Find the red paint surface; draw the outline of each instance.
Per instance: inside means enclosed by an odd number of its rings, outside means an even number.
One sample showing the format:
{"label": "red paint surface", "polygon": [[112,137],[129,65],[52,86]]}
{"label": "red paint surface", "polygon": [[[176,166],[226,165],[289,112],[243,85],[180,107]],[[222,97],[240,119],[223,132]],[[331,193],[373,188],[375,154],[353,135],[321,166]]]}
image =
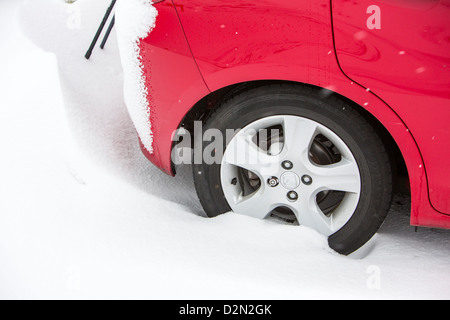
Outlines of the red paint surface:
{"label": "red paint surface", "polygon": [[[395,28],[392,32],[385,30],[384,36],[367,29],[367,1],[333,0],[340,10],[334,13],[335,35],[333,30],[330,0],[281,1],[277,0],[174,0],[173,5],[168,1],[155,5],[159,11],[156,28],[140,45],[149,92],[155,153],[146,156],[166,173],[173,173],[170,158],[173,134],[188,111],[201,99],[211,92],[233,84],[258,80],[280,80],[301,82],[329,89],[359,104],[375,116],[389,131],[399,146],[407,164],[411,183],[412,203],[411,224],[438,227],[450,227],[450,217],[435,210],[430,201],[443,213],[450,213],[448,198],[450,194],[449,171],[445,166],[448,160],[450,149],[445,147],[450,136],[447,122],[449,118],[449,79],[447,69],[441,70],[439,65],[448,59],[449,50],[441,52],[436,44],[423,47],[426,42],[434,43],[414,28],[416,35],[401,42],[396,40],[401,32],[389,23],[392,12],[384,16],[384,4],[407,2],[402,0],[384,1],[370,1],[382,8],[382,28]],[[434,31],[433,39],[441,39],[448,46],[448,38],[443,37],[449,22],[430,18],[430,23],[441,24],[444,31]],[[398,51],[405,51],[406,60],[398,56]],[[397,19],[398,23],[405,23],[407,17]],[[415,72],[422,67],[427,69],[423,72]],[[383,71],[382,66],[389,66],[388,71]],[[355,34],[362,30],[369,35],[361,34]],[[421,44],[421,49],[411,50]]]}
{"label": "red paint surface", "polygon": [[151,114],[150,119],[153,135],[153,154],[149,154],[145,148],[141,148],[146,156],[158,167],[168,174],[172,174],[171,160],[172,134],[178,127],[186,112],[198,101],[210,93],[204,82],[193,58],[178,18],[177,13],[170,1],[166,1],[155,5],[159,13],[156,23],[157,27],[140,43],[141,54],[148,93],[148,97]]}
{"label": "red paint surface", "polygon": [[[450,161],[450,1],[417,0],[413,1],[404,0],[386,1],[362,0],[356,1],[334,0],[333,14],[336,45],[338,58],[343,71],[352,79],[369,88],[393,108],[410,130],[420,150],[427,173],[431,203],[439,211],[450,214],[450,171],[448,167]],[[377,5],[380,9],[381,29],[369,30],[365,24],[370,15],[365,12],[370,5]]]}

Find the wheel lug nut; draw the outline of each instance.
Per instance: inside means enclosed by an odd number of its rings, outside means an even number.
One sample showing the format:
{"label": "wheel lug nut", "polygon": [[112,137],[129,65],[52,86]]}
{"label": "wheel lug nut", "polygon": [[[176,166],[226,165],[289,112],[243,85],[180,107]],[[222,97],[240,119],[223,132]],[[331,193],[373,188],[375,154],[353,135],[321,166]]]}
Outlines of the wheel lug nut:
{"label": "wheel lug nut", "polygon": [[287,197],[289,201],[294,202],[298,200],[298,196],[297,192],[293,191],[291,191],[287,193]]}
{"label": "wheel lug nut", "polygon": [[308,175],[303,175],[301,179],[302,183],[306,185],[311,185],[313,181],[311,177]]}
{"label": "wheel lug nut", "polygon": [[277,177],[273,177],[269,178],[267,182],[270,187],[277,187],[279,185],[279,181]]}
{"label": "wheel lug nut", "polygon": [[293,168],[293,163],[291,161],[287,160],[285,161],[283,161],[282,164],[283,169],[288,170],[294,169]]}

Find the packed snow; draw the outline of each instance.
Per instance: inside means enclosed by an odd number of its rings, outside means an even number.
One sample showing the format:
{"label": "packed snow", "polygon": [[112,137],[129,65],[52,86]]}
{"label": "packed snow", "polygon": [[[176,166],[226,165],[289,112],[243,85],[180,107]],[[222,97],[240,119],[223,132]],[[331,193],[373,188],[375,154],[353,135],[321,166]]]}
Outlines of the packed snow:
{"label": "packed snow", "polygon": [[130,116],[139,135],[142,143],[149,153],[153,153],[153,137],[150,120],[151,109],[147,99],[148,91],[146,87],[146,80],[144,75],[139,43],[154,29],[158,13],[155,7],[152,5],[151,0],[119,0],[116,7],[117,34],[121,57],[124,79],[124,98],[129,111]]}
{"label": "packed snow", "polygon": [[396,195],[389,217],[380,231],[364,249],[349,257],[341,256],[329,249],[325,238],[306,227],[283,225],[270,220],[262,221],[230,213],[213,219],[204,217],[194,190],[189,166],[181,167],[176,178],[167,176],[151,165],[141,153],[133,124],[126,107],[123,90],[124,79],[115,28],[104,51],[96,48],[89,62],[83,56],[111,0],[79,0],[72,4],[59,0],[2,0],[0,4],[0,102],[0,298],[6,299],[450,299],[450,231],[420,228],[417,233],[409,224],[409,198]]}

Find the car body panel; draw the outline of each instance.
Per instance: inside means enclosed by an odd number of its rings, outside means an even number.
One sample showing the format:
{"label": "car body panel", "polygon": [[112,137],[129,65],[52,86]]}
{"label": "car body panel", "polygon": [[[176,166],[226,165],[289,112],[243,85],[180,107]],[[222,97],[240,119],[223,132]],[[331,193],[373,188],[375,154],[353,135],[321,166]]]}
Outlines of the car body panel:
{"label": "car body panel", "polygon": [[[333,20],[337,54],[341,68],[347,76],[368,88],[393,108],[410,130],[421,152],[428,179],[430,200],[433,206],[442,213],[450,214],[450,171],[448,167],[450,156],[450,21],[450,1],[428,0],[409,1],[405,0],[361,0],[357,1],[333,0]],[[379,19],[378,28],[373,27],[371,19]]]}
{"label": "car body panel", "polygon": [[171,163],[172,136],[185,115],[186,105],[190,108],[198,101],[210,93],[201,75],[193,58],[175,9],[169,0],[155,5],[158,11],[157,26],[140,44],[140,52],[142,59],[143,71],[146,81],[147,96],[150,108],[150,120],[153,137],[153,152],[149,153],[141,144],[142,151],[152,163],[168,174],[173,174]]}
{"label": "car body panel", "polygon": [[[172,136],[184,117],[197,102],[210,93],[231,85],[252,81],[267,80],[292,81],[322,87],[324,95],[333,91],[353,101],[366,109],[382,123],[395,139],[406,161],[411,184],[412,202],[411,224],[436,227],[450,227],[450,217],[437,213],[429,202],[427,178],[421,154],[409,129],[394,110],[374,93],[347,77],[341,70],[335,54],[330,0],[289,1],[259,0],[226,1],[222,0],[174,0],[173,5],[168,1],[154,5],[160,10],[155,29],[141,44],[144,69],[148,75],[149,97],[153,117],[151,121],[154,132],[155,154],[146,154],[153,163],[169,174],[174,174],[171,161]],[[174,39],[183,30],[188,41],[183,37],[183,41]],[[172,84],[171,79],[176,76],[186,78]],[[180,20],[175,22],[174,7]]]}

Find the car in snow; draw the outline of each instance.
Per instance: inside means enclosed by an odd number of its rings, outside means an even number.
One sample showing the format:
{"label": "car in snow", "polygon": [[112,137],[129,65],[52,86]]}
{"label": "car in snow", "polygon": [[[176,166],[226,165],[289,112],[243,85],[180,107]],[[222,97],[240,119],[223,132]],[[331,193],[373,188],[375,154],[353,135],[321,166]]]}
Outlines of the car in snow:
{"label": "car in snow", "polygon": [[126,102],[138,134],[142,151],[148,159],[167,174],[175,175],[177,159],[191,160],[197,193],[207,216],[213,217],[230,211],[262,219],[270,217],[312,228],[328,237],[329,246],[344,256],[354,252],[370,240],[382,224],[389,210],[394,190],[406,187],[411,196],[411,225],[442,228],[450,228],[450,19],[450,6],[447,0],[330,0],[188,0],[143,1],[120,1],[116,11],[119,41],[124,69]]}

